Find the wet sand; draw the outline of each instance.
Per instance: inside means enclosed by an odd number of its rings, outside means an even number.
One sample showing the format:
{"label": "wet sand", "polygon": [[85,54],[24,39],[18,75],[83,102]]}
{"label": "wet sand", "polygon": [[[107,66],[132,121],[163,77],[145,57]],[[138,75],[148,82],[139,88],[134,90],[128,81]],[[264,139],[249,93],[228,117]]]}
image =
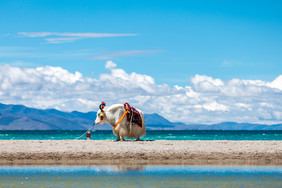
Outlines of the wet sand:
{"label": "wet sand", "polygon": [[150,165],[173,164],[177,165],[181,164],[190,165],[244,165],[282,165],[282,141],[193,141],[169,141],[165,140],[151,141],[141,141],[137,142],[133,141],[117,142],[110,140],[92,140],[88,141],[84,140],[0,140],[0,165],[51,164],[71,165],[120,164],[143,164]]}

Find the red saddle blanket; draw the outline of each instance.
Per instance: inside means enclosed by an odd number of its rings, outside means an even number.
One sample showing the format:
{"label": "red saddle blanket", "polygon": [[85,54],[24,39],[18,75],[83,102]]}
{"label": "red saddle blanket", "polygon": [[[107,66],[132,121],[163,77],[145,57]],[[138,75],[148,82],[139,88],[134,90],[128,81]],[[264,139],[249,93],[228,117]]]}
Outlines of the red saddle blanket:
{"label": "red saddle blanket", "polygon": [[140,127],[142,127],[142,119],[140,113],[133,107],[129,107],[131,106],[127,103],[125,103],[124,106],[125,110],[128,110],[127,117],[127,119],[128,121],[136,124]]}

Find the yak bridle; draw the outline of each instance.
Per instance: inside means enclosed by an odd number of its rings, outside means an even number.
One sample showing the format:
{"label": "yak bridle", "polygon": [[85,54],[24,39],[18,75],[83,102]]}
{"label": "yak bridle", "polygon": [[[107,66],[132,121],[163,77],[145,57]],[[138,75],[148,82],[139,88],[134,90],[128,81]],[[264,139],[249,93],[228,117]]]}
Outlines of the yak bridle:
{"label": "yak bridle", "polygon": [[100,120],[103,120],[104,116],[104,110],[103,110],[106,105],[104,102],[102,102],[99,107],[100,111],[101,109]]}

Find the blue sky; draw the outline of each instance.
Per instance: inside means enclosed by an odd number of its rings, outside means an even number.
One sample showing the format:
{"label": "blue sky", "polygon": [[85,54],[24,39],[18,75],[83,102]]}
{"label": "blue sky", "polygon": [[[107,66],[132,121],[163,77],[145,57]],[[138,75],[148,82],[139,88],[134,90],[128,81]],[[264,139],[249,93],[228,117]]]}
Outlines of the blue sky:
{"label": "blue sky", "polygon": [[[223,85],[227,87],[231,80],[239,79],[243,88],[255,83],[256,87],[265,86],[278,89],[282,88],[279,77],[282,73],[282,1],[215,1],[184,1],[176,0],[172,1],[145,0],[139,1],[119,0],[107,1],[83,0],[0,0],[0,63],[3,71],[10,70],[10,80],[5,82],[2,72],[2,87],[3,93],[10,86],[15,86],[20,83],[14,79],[14,71],[19,72],[18,67],[23,74],[37,71],[45,76],[39,77],[34,73],[35,79],[45,79],[48,71],[53,71],[54,81],[58,74],[75,78],[75,72],[82,74],[82,80],[88,78],[100,81],[107,75],[112,78],[120,79],[123,75],[138,79],[148,81],[146,86],[140,82],[140,90],[144,89],[144,93],[135,94],[142,98],[136,101],[128,96],[122,95],[143,108],[149,101],[156,104],[157,100],[143,98],[152,96],[150,87],[159,87],[165,90],[166,84],[169,88],[167,94],[175,98],[175,85],[183,87],[177,90],[181,93],[186,93],[188,97],[194,97],[196,93],[216,91],[210,86],[221,87],[218,91],[223,92]],[[214,96],[214,101],[207,102],[203,97],[197,105],[187,100],[187,115],[191,115],[192,111],[200,116],[204,112],[197,109],[207,110],[207,114],[217,110],[231,112],[227,116],[234,117],[231,113],[234,108],[221,106],[228,97],[223,97],[221,92]],[[81,106],[69,105],[65,102],[55,102],[50,105],[38,101],[32,104],[28,101],[10,95],[4,96],[0,91],[0,102],[9,103],[20,103],[31,106],[45,108],[51,107],[65,110],[78,109],[83,111],[92,110],[97,100],[103,100],[102,96],[93,99],[93,105],[83,110]],[[236,104],[247,109],[259,108],[252,103],[258,99],[254,96],[250,99],[242,98],[234,100]],[[282,109],[271,106],[268,111],[270,115],[262,118],[277,122],[282,121],[282,113],[277,113]],[[270,106],[277,102],[274,97],[281,99],[281,92],[274,91],[269,97],[274,101],[261,101],[262,107],[266,102]],[[172,111],[172,104],[170,110],[165,107],[153,110],[173,120],[178,120],[167,114]],[[262,117],[255,117],[249,121],[258,121]],[[74,83],[63,78],[65,84]],[[112,103],[121,101],[108,98]],[[49,69],[49,67],[60,67],[60,69]],[[77,101],[87,98],[81,96]],[[113,88],[104,89],[114,92]],[[110,68],[105,68],[106,61]],[[247,83],[243,80],[254,80]],[[200,122],[197,118],[192,122]],[[224,83],[219,84],[218,79]],[[192,121],[185,119],[186,123]],[[42,71],[39,67],[45,67]],[[199,80],[206,84],[200,84]]]}
{"label": "blue sky", "polygon": [[[1,47],[11,47],[2,51],[2,53],[12,54],[0,57],[1,62],[8,63],[20,62],[25,63],[29,66],[40,66],[45,65],[60,66],[72,72],[79,71],[86,75],[98,75],[105,71],[104,66],[106,59],[113,60],[121,67],[129,72],[137,72],[153,76],[157,83],[163,83],[183,85],[195,74],[203,74],[223,79],[235,78],[273,80],[281,73],[282,67],[282,1],[147,1],[36,1],[6,1],[0,0]],[[97,33],[136,34],[135,36],[91,38],[56,44],[46,42],[43,37],[23,37],[17,33],[21,32]]]}

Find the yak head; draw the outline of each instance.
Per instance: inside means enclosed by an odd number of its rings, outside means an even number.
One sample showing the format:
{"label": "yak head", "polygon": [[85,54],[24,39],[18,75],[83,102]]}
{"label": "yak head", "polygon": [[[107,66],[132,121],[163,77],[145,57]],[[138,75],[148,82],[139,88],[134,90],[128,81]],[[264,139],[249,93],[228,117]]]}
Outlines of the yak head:
{"label": "yak head", "polygon": [[98,125],[103,124],[105,121],[105,111],[104,110],[105,104],[106,103],[102,102],[99,107],[99,110],[98,110],[96,119],[94,123]]}

